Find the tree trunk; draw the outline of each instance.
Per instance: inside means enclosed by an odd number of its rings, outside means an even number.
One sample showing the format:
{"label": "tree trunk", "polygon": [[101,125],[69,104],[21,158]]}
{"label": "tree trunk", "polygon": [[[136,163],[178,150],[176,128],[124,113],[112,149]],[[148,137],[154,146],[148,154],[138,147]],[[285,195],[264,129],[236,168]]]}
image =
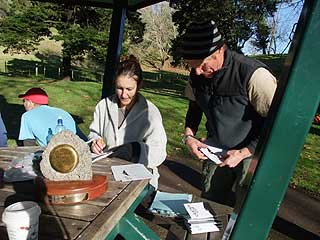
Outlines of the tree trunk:
{"label": "tree trunk", "polygon": [[63,80],[72,80],[72,76],[71,61],[71,56],[67,55],[63,55]]}

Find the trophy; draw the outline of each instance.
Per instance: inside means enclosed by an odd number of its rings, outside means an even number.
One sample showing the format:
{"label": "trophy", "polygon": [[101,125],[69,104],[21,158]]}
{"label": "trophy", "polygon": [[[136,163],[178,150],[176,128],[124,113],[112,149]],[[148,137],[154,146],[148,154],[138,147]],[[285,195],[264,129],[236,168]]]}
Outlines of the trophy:
{"label": "trophy", "polygon": [[103,194],[107,189],[107,177],[103,175],[92,174],[92,161],[90,149],[87,143],[85,142],[69,130],[65,130],[53,136],[46,148],[42,154],[42,159],[40,162],[40,169],[42,176],[36,179],[36,183],[42,200],[55,204],[69,204],[93,199]]}

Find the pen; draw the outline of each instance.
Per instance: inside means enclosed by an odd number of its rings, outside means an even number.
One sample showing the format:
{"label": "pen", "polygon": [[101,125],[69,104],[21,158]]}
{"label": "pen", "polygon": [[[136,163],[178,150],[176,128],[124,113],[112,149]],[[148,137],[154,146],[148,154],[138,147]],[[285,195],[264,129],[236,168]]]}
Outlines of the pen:
{"label": "pen", "polygon": [[85,142],[86,144],[90,144],[94,139],[93,138]]}

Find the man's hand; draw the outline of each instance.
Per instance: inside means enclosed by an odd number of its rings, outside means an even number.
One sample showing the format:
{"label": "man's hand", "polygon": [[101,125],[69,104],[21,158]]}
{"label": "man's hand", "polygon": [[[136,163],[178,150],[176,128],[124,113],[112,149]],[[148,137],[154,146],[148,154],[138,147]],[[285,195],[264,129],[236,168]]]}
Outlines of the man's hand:
{"label": "man's hand", "polygon": [[106,146],[106,145],[103,140],[102,138],[97,138],[99,139],[95,139],[92,141],[91,148],[92,152],[98,154],[102,154],[104,149]]}
{"label": "man's hand", "polygon": [[252,154],[249,150],[248,148],[243,148],[239,150],[231,150],[227,151],[224,161],[219,165],[220,167],[227,166],[231,168],[233,168],[235,167],[244,159],[251,156]]}
{"label": "man's hand", "polygon": [[193,155],[199,159],[202,160],[206,160],[207,158],[200,150],[199,152],[199,148],[207,147],[208,146],[197,139],[193,137],[188,137],[185,142],[186,144],[186,145],[191,153]]}

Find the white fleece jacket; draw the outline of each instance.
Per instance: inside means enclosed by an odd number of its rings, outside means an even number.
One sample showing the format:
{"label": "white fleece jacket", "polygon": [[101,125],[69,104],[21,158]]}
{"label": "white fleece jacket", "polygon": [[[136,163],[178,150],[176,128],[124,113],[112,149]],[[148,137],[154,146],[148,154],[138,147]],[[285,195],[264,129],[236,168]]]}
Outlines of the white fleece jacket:
{"label": "white fleece jacket", "polygon": [[142,95],[138,94],[137,101],[130,111],[119,129],[118,128],[118,113],[117,96],[115,95],[101,100],[97,105],[95,109],[93,121],[90,126],[90,132],[88,138],[90,139],[102,137],[107,145],[108,149],[114,147],[133,142],[139,142],[141,150],[139,162],[152,169],[154,177],[150,182],[157,190],[159,174],[157,167],[166,159],[166,147],[167,137],[162,122],[162,117],[157,107],[152,103],[144,98]]}

